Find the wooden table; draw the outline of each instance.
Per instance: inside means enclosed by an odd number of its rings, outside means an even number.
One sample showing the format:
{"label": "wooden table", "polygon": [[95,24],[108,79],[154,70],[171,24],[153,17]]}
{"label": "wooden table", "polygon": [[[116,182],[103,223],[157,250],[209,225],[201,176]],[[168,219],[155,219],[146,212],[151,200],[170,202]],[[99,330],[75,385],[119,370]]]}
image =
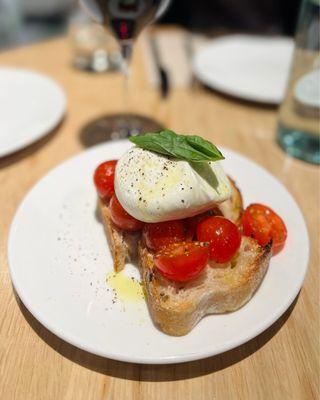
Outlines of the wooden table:
{"label": "wooden table", "polygon": [[261,335],[240,347],[209,359],[177,365],[161,366],[148,366],[123,363],[97,357],[69,345],[52,334],[36,321],[14,295],[8,272],[6,253],[8,231],[15,211],[28,190],[49,170],[71,156],[84,150],[85,142],[80,132],[89,121],[103,114],[122,110],[121,79],[118,74],[91,75],[73,70],[70,65],[70,50],[68,41],[62,38],[0,54],[0,64],[29,68],[53,76],[64,88],[68,98],[68,112],[62,124],[48,137],[20,152],[0,160],[0,273],[0,400],[32,400],[103,399],[187,400],[218,399],[303,399],[307,400],[319,398],[319,309],[319,171],[317,167],[286,157],[274,142],[277,110],[271,107],[264,107],[235,100],[204,90],[174,89],[167,102],[161,101],[158,92],[148,86],[145,76],[145,65],[139,46],[134,59],[133,96],[133,110],[155,117],[165,125],[177,131],[198,133],[221,145],[234,149],[262,165],[281,180],[297,200],[307,221],[312,248],[309,269],[304,285],[296,301],[278,321]]}

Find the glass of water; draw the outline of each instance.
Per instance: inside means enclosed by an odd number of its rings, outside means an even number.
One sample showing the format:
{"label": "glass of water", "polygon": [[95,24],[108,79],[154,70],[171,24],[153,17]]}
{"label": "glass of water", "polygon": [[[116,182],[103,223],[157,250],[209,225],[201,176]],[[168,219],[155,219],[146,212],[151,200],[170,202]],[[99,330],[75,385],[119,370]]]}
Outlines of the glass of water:
{"label": "glass of water", "polygon": [[277,140],[280,146],[290,155],[311,163],[320,164],[320,125],[319,121],[320,113],[320,13],[320,0],[303,0],[301,8],[295,40],[296,44],[286,95],[284,100],[280,108],[278,125]]}

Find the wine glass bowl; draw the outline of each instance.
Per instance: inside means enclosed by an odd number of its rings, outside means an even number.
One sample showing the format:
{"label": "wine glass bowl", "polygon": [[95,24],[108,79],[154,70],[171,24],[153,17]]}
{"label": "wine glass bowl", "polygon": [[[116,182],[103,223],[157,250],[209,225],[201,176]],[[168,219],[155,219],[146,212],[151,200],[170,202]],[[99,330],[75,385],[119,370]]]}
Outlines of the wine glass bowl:
{"label": "wine glass bowl", "polygon": [[92,17],[97,22],[103,25],[111,30],[115,36],[120,42],[129,40],[132,41],[138,36],[142,29],[154,21],[160,18],[169,6],[171,0],[80,0],[80,2],[84,8]]}

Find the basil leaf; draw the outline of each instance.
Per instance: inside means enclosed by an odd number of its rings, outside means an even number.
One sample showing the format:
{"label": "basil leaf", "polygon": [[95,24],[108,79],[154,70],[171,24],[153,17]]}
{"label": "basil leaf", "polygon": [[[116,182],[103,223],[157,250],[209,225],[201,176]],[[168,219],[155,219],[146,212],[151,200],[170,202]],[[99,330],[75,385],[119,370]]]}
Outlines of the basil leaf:
{"label": "basil leaf", "polygon": [[211,160],[211,158],[189,145],[184,135],[178,135],[174,132],[169,130],[164,130],[158,134],[160,137],[162,142],[161,143],[164,149],[174,157],[182,160],[198,162],[209,161]]}
{"label": "basil leaf", "polygon": [[131,136],[129,140],[137,145],[138,147],[158,153],[163,154],[168,156],[172,156],[171,152],[166,151],[164,142],[160,143],[159,141],[153,139],[153,134],[146,134],[142,136],[136,136],[132,137]]}
{"label": "basil leaf", "polygon": [[166,129],[157,133],[147,133],[143,135],[131,137],[129,140],[139,147],[148,150],[165,155],[190,162],[204,162],[220,160],[224,158],[220,151],[213,144],[206,140],[205,140],[198,136],[179,135],[170,130]]}
{"label": "basil leaf", "polygon": [[210,157],[216,158],[216,160],[220,160],[225,158],[224,157],[218,148],[210,142],[204,139],[199,136],[194,135],[192,136],[185,136],[187,141],[191,146],[209,156]]}

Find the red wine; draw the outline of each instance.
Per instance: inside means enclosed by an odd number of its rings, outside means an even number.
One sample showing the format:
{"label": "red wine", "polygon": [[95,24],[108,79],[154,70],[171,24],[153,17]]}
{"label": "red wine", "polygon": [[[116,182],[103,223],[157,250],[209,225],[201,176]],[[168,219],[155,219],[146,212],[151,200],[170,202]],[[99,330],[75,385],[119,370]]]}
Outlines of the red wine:
{"label": "red wine", "polygon": [[144,27],[159,17],[165,10],[170,2],[170,0],[90,0],[95,3],[103,17],[103,21],[105,26],[110,28],[114,33],[117,39],[121,41],[130,41],[136,38]]}

